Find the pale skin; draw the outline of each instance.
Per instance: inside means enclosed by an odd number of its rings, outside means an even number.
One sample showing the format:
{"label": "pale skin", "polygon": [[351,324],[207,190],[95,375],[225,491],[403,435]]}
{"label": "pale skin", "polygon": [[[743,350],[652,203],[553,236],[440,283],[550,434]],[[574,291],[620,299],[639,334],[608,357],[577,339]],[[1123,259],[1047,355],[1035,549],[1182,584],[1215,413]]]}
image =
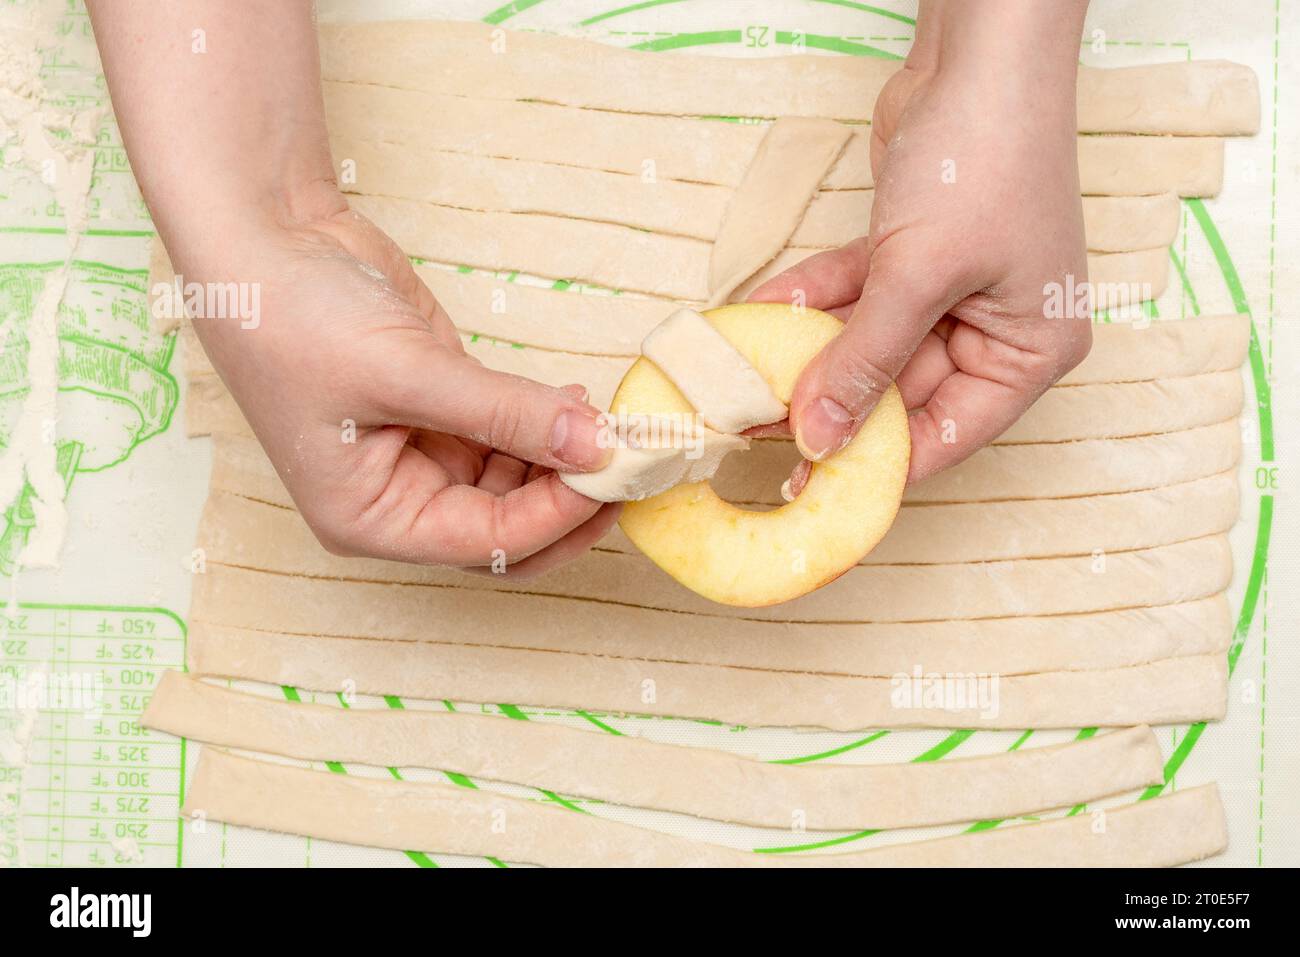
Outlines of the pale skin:
{"label": "pale skin", "polygon": [[[137,179],[177,272],[187,281],[258,283],[262,310],[255,330],[227,318],[194,320],[205,349],[317,537],[333,552],[528,576],[580,555],[611,528],[619,508],[590,501],[562,484],[552,470],[595,471],[609,459],[581,386],[558,389],[488,370],[466,355],[453,325],[395,243],[349,207],[336,185],[324,121],[312,7],[306,0],[87,0],[114,106]],[[846,331],[804,372],[791,407],[791,423],[807,458],[822,458],[848,441],[890,380],[897,379],[912,415],[914,481],[964,458],[1007,428],[1040,393],[1087,354],[1087,322],[1042,319],[1042,285],[1087,274],[1074,145],[1074,69],[1084,1],[988,0],[975,18],[958,3],[923,3],[916,47],[876,107],[872,157],[878,185],[869,234],[840,250],[819,255],[763,286],[753,298],[786,302],[802,289],[808,305],[848,317]],[[944,160],[957,164],[954,183],[939,179]],[[944,442],[944,422],[956,422],[955,443]]]}
{"label": "pale skin", "polygon": [[1077,57],[1086,0],[1045,4],[1028,0],[922,0],[916,41],[903,69],[888,82],[874,110],[871,158],[877,186],[867,235],[837,250],[816,255],[760,287],[750,298],[761,301],[798,301],[846,319],[845,331],[805,369],[792,398],[789,421],[805,460],[793,477],[790,490],[798,492],[806,479],[809,463],[833,454],[851,439],[890,381],[896,381],[910,413],[912,456],[909,481],[917,481],[964,460],[1006,430],[1047,388],[1082,360],[1092,343],[1088,319],[1044,319],[1044,285],[1087,280],[1087,265],[1075,146]]}

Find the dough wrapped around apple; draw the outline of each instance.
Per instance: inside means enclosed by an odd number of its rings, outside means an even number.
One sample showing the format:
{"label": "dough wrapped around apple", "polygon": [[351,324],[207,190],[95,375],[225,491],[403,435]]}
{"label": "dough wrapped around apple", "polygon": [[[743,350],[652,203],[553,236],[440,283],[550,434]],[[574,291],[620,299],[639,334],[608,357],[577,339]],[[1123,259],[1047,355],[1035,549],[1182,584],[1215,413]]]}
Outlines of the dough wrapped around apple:
{"label": "dough wrapped around apple", "polygon": [[[771,511],[746,510],[719,497],[707,480],[730,449],[725,442],[731,432],[781,419],[803,367],[843,328],[840,320],[816,310],[768,303],[724,306],[699,316],[683,309],[647,335],[641,357],[624,377],[610,404],[614,422],[626,423],[643,419],[694,424],[679,427],[679,435],[707,450],[695,456],[707,466],[664,468],[669,452],[617,445],[612,463],[600,472],[561,477],[573,487],[601,492],[606,500],[629,500],[619,521],[629,540],[679,583],[714,602],[754,608],[789,601],[829,583],[860,561],[887,534],[901,503],[910,457],[907,414],[897,389],[892,385],[853,440],[839,452],[813,465],[807,484],[797,499]],[[634,476],[649,474],[653,467],[679,483],[666,488]]]}

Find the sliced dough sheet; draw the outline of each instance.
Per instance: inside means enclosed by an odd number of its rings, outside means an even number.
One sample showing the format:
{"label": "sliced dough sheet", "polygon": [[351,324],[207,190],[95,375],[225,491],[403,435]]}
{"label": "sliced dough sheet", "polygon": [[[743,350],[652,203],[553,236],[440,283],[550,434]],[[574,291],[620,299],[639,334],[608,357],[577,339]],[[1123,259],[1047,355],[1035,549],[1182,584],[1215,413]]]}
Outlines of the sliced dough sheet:
{"label": "sliced dough sheet", "polygon": [[833,121],[783,116],[769,127],[741,183],[730,198],[713,243],[708,270],[708,303],[713,306],[725,304],[734,290],[784,249],[796,230],[820,185],[844,148],[848,138],[847,128]]}
{"label": "sliced dough sheet", "polygon": [[610,288],[696,302],[708,298],[707,273],[711,244],[690,238],[649,233],[618,225],[531,214],[472,211],[409,200],[372,196],[352,196],[351,205],[381,228],[409,255],[440,262],[492,270],[517,270],[541,277],[583,281]]}
{"label": "sliced dough sheet", "polygon": [[291,703],[216,687],[174,671],[165,672],[140,723],[144,726],[210,744],[307,760],[389,767],[421,767],[536,787],[612,803],[763,827],[784,828],[800,817],[810,830],[851,830],[923,826],[975,820],[1000,820],[1031,812],[1070,806],[1163,782],[1163,756],[1149,727],[1134,727],[1070,743],[954,760],[867,765],[817,764],[801,767],[769,763],[719,750],[660,743],[646,739],[495,716],[408,709],[343,708]]}
{"label": "sliced dough sheet", "polygon": [[[545,278],[582,281],[609,288],[692,302],[710,299],[708,275],[712,244],[686,237],[650,233],[615,224],[563,218],[540,214],[466,210],[421,201],[356,194],[350,204],[388,234],[409,255],[452,265],[465,265],[488,270],[517,270]],[[1168,249],[1089,255],[1089,272],[1096,309],[1115,308],[1160,296],[1167,282]],[[802,247],[792,247],[785,250],[741,286],[730,299],[739,301],[760,283],[818,251]]]}
{"label": "sliced dough sheet", "polygon": [[[743,58],[656,54],[546,34],[508,31],[482,24],[440,21],[392,21],[322,25],[320,31],[322,77],[327,80],[357,82],[491,100],[529,100],[616,112],[745,117],[804,116],[869,122],[879,90],[902,62],[883,58],[809,55]],[[1221,135],[1254,134],[1259,124],[1259,86],[1250,67],[1223,61],[1194,61],[1105,69],[1081,67],[1078,82],[1078,118],[1080,131]]]}
{"label": "sliced dough sheet", "polygon": [[1247,357],[1251,332],[1250,318],[1244,315],[1201,316],[1184,319],[1152,321],[1144,324],[1122,323],[1096,323],[1093,327],[1093,344],[1089,355],[1075,368],[1063,376],[1058,385],[1083,385],[1110,382],[1148,381],[1197,375],[1239,368]]}
{"label": "sliced dough sheet", "polygon": [[[1055,442],[1136,436],[1179,431],[1224,421],[1242,411],[1242,377],[1236,369],[1193,376],[1132,382],[1084,384],[1050,389],[1006,432],[994,440],[994,445]],[[465,349],[489,368],[524,376],[556,387],[575,382],[587,386],[590,401],[598,408],[607,408],[632,358],[580,354],[525,347],[462,333]],[[218,431],[251,434],[238,409],[218,380],[201,381],[201,376],[192,377],[187,424],[192,435]]]}
{"label": "sliced dough sheet", "polygon": [[713,720],[744,726],[816,727],[839,731],[910,727],[1038,729],[1151,725],[1220,719],[1226,711],[1227,663],[1224,654],[1172,658],[1120,669],[1045,673],[1014,676],[947,675],[920,669],[891,678],[852,677],[620,659],[557,652],[288,634],[215,625],[196,617],[190,622],[189,670],[197,675],[245,679],[328,692],[345,691],[436,700],[503,703],[601,713],[658,715]]}
{"label": "sliced dough sheet", "polygon": [[658,54],[624,49],[613,45],[530,32],[508,31],[477,23],[442,21],[402,21],[320,25],[321,70],[324,80],[358,82],[489,100],[528,100],[623,113],[747,117],[804,116],[869,121],[876,95],[901,62],[876,58],[801,56],[738,58]]}
{"label": "sliced dough sheet", "polygon": [[277,627],[280,631],[346,637],[519,648],[622,658],[719,665],[763,670],[889,677],[922,667],[946,673],[1009,674],[1121,668],[1167,658],[1225,652],[1233,633],[1230,610],[1223,594],[1179,604],[1057,616],[899,623],[797,623],[690,617],[654,609],[622,607],[564,597],[500,592],[463,593],[454,589],[427,589],[416,600],[400,585],[275,575],[215,564],[209,566],[194,613],[223,621],[232,616],[215,604],[231,594],[243,604],[284,602],[318,610],[294,622],[275,617],[255,619],[236,608],[232,615],[254,627]]}
{"label": "sliced dough sheet", "polygon": [[[764,135],[763,125],[681,117],[585,110],[544,103],[481,100],[380,86],[324,82],[327,123],[336,144],[391,143],[425,154],[443,152],[535,162],[628,174],[641,178],[736,187]],[[1148,196],[1171,191],[1185,197],[1217,196],[1223,181],[1223,140],[1214,137],[1085,135],[1077,139],[1081,189],[1085,195]],[[869,158],[869,126],[854,126],[846,149],[826,178],[823,190],[862,190],[874,186]],[[348,158],[348,149],[341,145],[335,157]]]}
{"label": "sliced dough sheet", "polygon": [[[564,292],[516,282],[482,273],[464,273],[440,266],[417,263],[413,267],[463,332],[554,351],[609,357],[637,357],[642,339],[677,306],[661,299],[591,293]],[[1082,363],[1062,377],[1061,385],[1140,381],[1189,376],[1238,368],[1246,357],[1250,336],[1250,319],[1244,315],[1132,323],[1099,323],[1094,326],[1092,351]],[[188,375],[213,373],[189,322],[181,322]],[[165,260],[154,275],[163,283],[173,279],[161,243],[155,240],[153,250]]]}
{"label": "sliced dough sheet", "polygon": [[696,841],[569,810],[555,805],[436,783],[397,781],[337,774],[243,758],[212,747],[204,748],[181,814],[235,825],[397,850],[421,850],[559,867],[1049,867],[1131,867],[1172,866],[1216,855],[1227,847],[1227,821],[1216,786],[1208,785],[1105,811],[1102,826],[1087,814],[857,852],[822,854],[762,854]]}
{"label": "sliced dough sheet", "polygon": [[[600,222],[611,222],[660,233],[714,241],[734,191],[724,186],[539,162],[418,149],[407,144],[335,139],[332,145],[339,180],[345,192],[417,200],[466,209],[551,215]],[[1181,210],[1175,193],[1146,196],[1085,196],[1082,203],[1089,250],[1110,252],[1146,249],[1175,241]],[[806,208],[784,217],[795,225],[774,243],[773,254],[786,245],[823,248],[839,246],[867,233],[874,191],[867,189],[814,192]],[[767,202],[775,195],[787,196],[795,188],[784,182],[779,192],[766,188]],[[796,145],[801,157],[812,152],[803,134]],[[831,124],[841,142],[848,136],[849,127]],[[762,220],[766,232],[777,217]],[[776,175],[788,180],[790,170],[782,169]],[[808,166],[809,178],[819,165]]]}
{"label": "sliced dough sheet", "polygon": [[1170,251],[1166,245],[1151,249],[1126,252],[1089,254],[1088,258],[1089,280],[1092,287],[1092,304],[1095,313],[1135,306],[1139,303],[1159,299],[1167,289]]}
{"label": "sliced dough sheet", "polygon": [[995,440],[995,444],[1035,443],[1128,437],[1180,431],[1220,422],[1238,415],[1242,410],[1243,392],[1241,373],[1235,369],[1193,376],[1127,383],[1092,384],[1048,389],[1015,424]]}
{"label": "sliced dough sheet", "polygon": [[[1180,432],[1121,439],[987,447],[953,468],[907,489],[904,503],[964,503],[1058,499],[1113,494],[1179,485],[1235,469],[1240,456],[1241,434],[1236,419]],[[756,439],[746,453],[727,459],[712,484],[722,497],[735,502],[778,505],[779,486],[801,458],[792,441]],[[242,425],[238,431],[214,432],[212,488],[292,508],[292,501],[260,447]]]}
{"label": "sliced dough sheet", "polygon": [[[507,576],[470,576],[456,569],[411,565],[420,582],[397,584],[383,607],[372,609],[375,617],[394,613],[398,602],[422,603],[424,589],[443,588],[466,592],[466,601],[482,590],[559,596],[732,619],[816,622],[900,622],[1071,614],[1191,601],[1224,591],[1231,578],[1231,553],[1225,536],[1213,536],[1153,548],[1102,555],[943,565],[858,565],[818,591],[778,605],[756,609],[717,605],[681,587],[641,554],[591,551],[537,579],[516,580]],[[209,575],[197,579],[192,610],[196,616],[242,627],[316,632],[304,622],[319,620],[324,609],[292,607],[280,600],[274,608],[259,607],[243,595],[215,593],[216,580]],[[342,579],[337,588],[339,602],[355,600]]]}
{"label": "sliced dough sheet", "polygon": [[[986,447],[955,467],[908,488],[905,502],[964,502],[1080,496],[1155,488],[1189,481],[1235,468],[1241,454],[1241,432],[1236,418],[1220,423],[1183,431],[1128,438],[1027,445],[1003,445]],[[728,497],[749,502],[748,490],[727,485]],[[768,443],[754,443],[750,456],[762,451]],[[717,482],[725,482],[728,476],[720,475]]]}
{"label": "sliced dough sheet", "polygon": [[1081,190],[1085,195],[1152,195],[1171,191],[1184,198],[1216,196],[1221,192],[1224,175],[1224,140],[1215,137],[1155,135],[1137,136],[1113,135],[1085,135],[1078,138],[1078,150]]}
{"label": "sliced dough sheet", "polygon": [[1174,242],[1180,225],[1181,205],[1175,192],[1167,192],[1150,196],[1085,196],[1082,202],[1087,248],[1094,251],[1113,252],[1130,251],[1168,246]]}
{"label": "sliced dough sheet", "polygon": [[[488,100],[362,84],[325,81],[324,98],[328,128],[336,141],[398,144],[421,153],[450,152],[628,174],[641,178],[738,187],[765,133],[765,125],[686,117],[577,109],[548,103]],[[1082,136],[1080,148],[1093,156],[1107,181],[1126,182],[1135,193],[1153,193],[1175,188],[1170,178],[1179,175],[1164,145],[1148,151],[1141,137],[1114,137],[1115,144],[1084,145]],[[869,126],[850,126],[850,142],[823,184],[830,189],[867,189],[873,185],[869,154]],[[1138,177],[1126,180],[1114,171],[1131,153],[1148,161],[1138,164]]]}
{"label": "sliced dough sheet", "polygon": [[[1235,524],[1239,511],[1239,491],[1235,471],[1156,489],[1090,497],[904,506],[888,536],[860,563],[864,565],[936,565],[1113,553],[1165,545],[1224,532]],[[213,562],[286,574],[379,581],[427,582],[429,574],[419,566],[373,559],[343,558],[323,550],[297,511],[258,498],[252,488],[246,495],[232,494],[215,485],[205,506],[196,542]],[[636,549],[616,526],[596,547],[635,555]]]}
{"label": "sliced dough sheet", "polygon": [[[1111,253],[1089,253],[1087,257],[1094,315],[1099,316],[1108,311],[1138,307],[1140,303],[1157,299],[1164,293],[1168,283],[1169,248],[1160,248]],[[791,247],[783,251],[769,264],[739,286],[730,298],[733,303],[743,301],[761,285],[818,252],[812,249]]]}

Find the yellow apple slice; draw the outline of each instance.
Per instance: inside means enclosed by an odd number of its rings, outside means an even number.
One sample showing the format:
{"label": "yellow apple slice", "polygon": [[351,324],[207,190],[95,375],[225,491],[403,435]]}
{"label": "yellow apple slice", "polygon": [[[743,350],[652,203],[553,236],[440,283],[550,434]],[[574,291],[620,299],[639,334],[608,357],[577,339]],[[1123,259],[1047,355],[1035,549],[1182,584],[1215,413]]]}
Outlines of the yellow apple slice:
{"label": "yellow apple slice", "polygon": [[[853,440],[840,452],[813,466],[807,485],[794,501],[772,511],[749,511],[722,500],[707,482],[680,485],[662,494],[625,506],[620,523],[630,540],[655,563],[687,588],[713,601],[734,606],[760,607],[790,600],[833,581],[870,552],[890,528],[900,506],[910,459],[907,413],[897,389],[892,385]],[[796,382],[805,365],[843,328],[840,321],[825,313],[778,304],[737,304],[709,311],[705,317],[757,370],[782,402],[788,404]],[[610,405],[614,414],[684,415],[694,411],[686,399],[652,361],[642,357],[628,370]]]}

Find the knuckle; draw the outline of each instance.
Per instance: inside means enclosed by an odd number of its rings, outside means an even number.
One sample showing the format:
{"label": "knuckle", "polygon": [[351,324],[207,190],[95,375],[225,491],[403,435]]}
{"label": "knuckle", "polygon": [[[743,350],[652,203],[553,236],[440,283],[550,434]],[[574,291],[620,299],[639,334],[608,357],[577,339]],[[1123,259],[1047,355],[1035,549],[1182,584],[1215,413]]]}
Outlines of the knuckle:
{"label": "knuckle", "polygon": [[515,446],[520,438],[524,421],[524,407],[520,397],[512,392],[507,392],[499,398],[493,407],[488,425],[488,443],[495,448],[507,450]]}

